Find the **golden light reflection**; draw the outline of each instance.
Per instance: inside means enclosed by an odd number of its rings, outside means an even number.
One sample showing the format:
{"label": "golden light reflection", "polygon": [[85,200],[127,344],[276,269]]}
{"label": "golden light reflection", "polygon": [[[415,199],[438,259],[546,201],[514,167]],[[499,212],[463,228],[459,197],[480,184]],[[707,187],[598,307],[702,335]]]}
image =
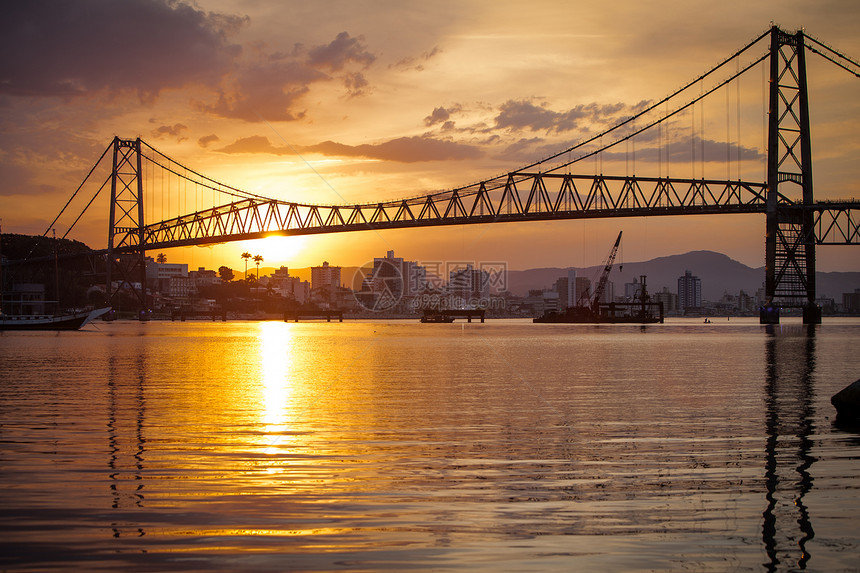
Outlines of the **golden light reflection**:
{"label": "golden light reflection", "polygon": [[[282,450],[292,421],[290,414],[290,405],[294,390],[291,373],[293,357],[293,325],[282,322],[267,321],[260,323],[261,406],[261,421],[264,427],[265,454],[275,454]],[[269,471],[277,471],[277,468],[270,468]]]}

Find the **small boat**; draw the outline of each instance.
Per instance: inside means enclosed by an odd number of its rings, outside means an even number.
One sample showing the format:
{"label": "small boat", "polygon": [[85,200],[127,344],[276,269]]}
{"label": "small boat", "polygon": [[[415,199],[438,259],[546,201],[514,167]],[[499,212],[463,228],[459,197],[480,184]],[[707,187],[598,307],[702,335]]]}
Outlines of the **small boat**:
{"label": "small boat", "polygon": [[425,314],[421,317],[420,322],[423,323],[452,323],[455,317],[441,313],[433,313],[431,314]]}
{"label": "small boat", "polygon": [[78,330],[96,318],[105,314],[110,311],[110,306],[86,312],[77,312],[60,315],[41,315],[37,314],[29,315],[22,314],[18,315],[0,314],[0,330]]}

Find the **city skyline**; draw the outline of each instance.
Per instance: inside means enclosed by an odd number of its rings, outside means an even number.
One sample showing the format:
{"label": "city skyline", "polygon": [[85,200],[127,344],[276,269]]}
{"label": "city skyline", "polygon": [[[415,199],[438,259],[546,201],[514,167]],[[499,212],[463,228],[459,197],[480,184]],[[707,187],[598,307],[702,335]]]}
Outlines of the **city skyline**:
{"label": "city skyline", "polygon": [[[185,263],[173,263],[147,258],[147,276],[155,307],[162,311],[169,308],[208,313],[215,312],[212,300],[192,296],[200,285],[244,284],[250,295],[264,293],[269,306],[278,296],[292,304],[322,304],[324,310],[336,309],[341,312],[368,312],[400,316],[432,304],[444,304],[448,308],[465,308],[461,305],[474,305],[508,317],[538,316],[547,311],[561,311],[567,307],[580,306],[592,296],[603,304],[637,302],[642,292],[649,293],[643,300],[662,303],[667,316],[711,314],[718,313],[754,316],[766,299],[763,286],[738,286],[739,280],[735,279],[736,289],[721,289],[716,296],[704,296],[703,281],[679,261],[675,261],[675,268],[685,268],[680,276],[673,275],[669,286],[662,285],[645,287],[647,275],[615,273],[615,280],[607,281],[601,295],[597,293],[597,274],[578,276],[578,272],[602,269],[540,269],[555,272],[554,279],[541,287],[514,288],[504,269],[478,270],[470,264],[440,272],[429,271],[418,262],[406,260],[390,251],[383,257],[375,257],[373,267],[345,269],[356,272],[351,281],[341,280],[343,268],[325,261],[319,266],[297,269],[265,267],[260,275],[250,271],[242,278],[223,265],[218,271],[201,268],[192,271]],[[856,312],[860,288],[849,289],[834,296],[823,295],[817,301],[828,315],[838,312]],[[169,281],[155,281],[156,276]]]}
{"label": "city skyline", "polygon": [[[812,8],[803,2],[673,6],[671,10],[623,2],[610,8],[538,2],[527,13],[513,3],[441,3],[432,8],[394,4],[370,8],[326,2],[303,6],[209,0],[192,5],[138,1],[119,4],[81,24],[84,30],[110,29],[129,32],[120,63],[107,54],[113,36],[62,33],[88,3],[51,10],[37,2],[16,6],[5,22],[4,75],[0,91],[5,110],[0,159],[0,208],[5,232],[41,234],[113,136],[140,137],[194,169],[237,187],[279,199],[335,204],[407,197],[493,176],[547,155],[624,118],[644,102],[657,100],[737,50],[775,21],[787,30],[800,28],[854,57],[860,50],[854,29],[859,8],[845,1]],[[764,264],[764,216],[734,215],[538,222],[275,238],[167,251],[170,260],[206,267],[249,250],[276,266],[310,267],[331,252],[343,253],[344,265],[360,266],[386,250],[413,252],[416,259],[504,260],[517,269],[556,265],[584,267],[599,264],[618,230],[625,230],[627,258],[640,260],[697,250],[715,250],[755,268]],[[850,160],[860,146],[856,79],[810,55],[816,198],[855,198],[858,177]],[[737,131],[738,164],[728,166],[729,175],[761,180],[763,76],[725,96],[725,110],[717,109],[700,134],[719,156]],[[818,249],[819,270],[860,271],[860,252],[847,246]],[[650,164],[640,148],[638,168],[727,176],[725,165],[670,159],[661,166]],[[106,210],[85,219],[77,237],[97,249],[105,246]],[[591,168],[625,174],[630,158],[607,157]],[[181,31],[155,46],[146,33],[167,28]],[[32,36],[19,32],[24,21],[35,25]],[[61,42],[68,42],[68,54],[57,64]]]}
{"label": "city skyline", "polygon": [[[512,269],[493,261],[445,261],[405,260],[411,258],[408,254],[404,257],[394,257],[394,252],[388,252],[385,257],[377,256],[362,266],[342,265],[331,259],[306,267],[289,267],[263,264],[260,269],[260,278],[286,272],[294,277],[311,282],[314,270],[325,269],[326,264],[340,274],[342,286],[359,290],[365,278],[372,275],[379,262],[387,259],[420,268],[423,281],[437,288],[447,283],[453,274],[472,267],[489,271],[493,293],[508,289],[521,296],[533,289],[550,289],[558,286],[559,280],[572,278],[574,282],[587,281],[590,285],[604,268],[604,264],[581,267],[558,266],[526,269]],[[655,293],[666,286],[676,293],[677,280],[693,269],[695,275],[702,274],[711,277],[705,282],[710,292],[702,291],[702,298],[717,301],[723,294],[740,290],[756,293],[763,285],[763,268],[752,268],[721,253],[710,251],[699,251],[641,261],[614,261],[609,282],[625,286],[615,294],[629,298],[628,283],[637,283],[644,274]],[[853,292],[857,273],[820,271],[820,299],[838,298],[846,292]],[[214,272],[222,266],[234,272],[232,280],[243,281],[242,263],[230,265],[228,261],[204,270]],[[187,263],[166,261],[169,266],[184,265],[189,272],[200,267],[190,267]],[[256,279],[257,268],[250,268],[247,275]],[[404,275],[414,276],[412,272],[403,271]],[[147,257],[154,263],[156,257]],[[500,273],[507,276],[500,280]]]}

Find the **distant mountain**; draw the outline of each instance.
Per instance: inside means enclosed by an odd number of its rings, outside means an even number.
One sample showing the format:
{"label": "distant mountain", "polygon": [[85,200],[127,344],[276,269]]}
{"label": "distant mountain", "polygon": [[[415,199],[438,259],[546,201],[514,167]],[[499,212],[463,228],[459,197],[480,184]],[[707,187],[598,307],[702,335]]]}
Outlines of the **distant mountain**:
{"label": "distant mountain", "polygon": [[[619,264],[614,265],[609,278],[615,285],[616,293],[623,294],[624,285],[643,275],[647,276],[648,289],[652,293],[661,292],[664,286],[671,292],[677,292],[677,280],[687,270],[702,280],[702,298],[709,301],[717,301],[726,293],[737,295],[742,290],[751,296],[763,286],[765,275],[763,267],[751,268],[723,254],[711,251],[693,251],[684,254],[662,257],[643,262],[624,263],[622,268]],[[551,288],[558,278],[567,276],[568,268],[539,268],[519,271],[508,271],[508,290],[517,295],[526,295],[530,289]],[[829,297],[841,302],[842,293],[851,292],[860,287],[860,272],[819,272],[817,276],[817,291],[820,297]],[[341,267],[341,282],[346,286],[357,290],[361,288],[362,276],[358,267]],[[603,269],[601,265],[584,268],[576,268],[578,276],[584,276],[596,281]],[[311,267],[289,269],[290,275],[311,281]],[[270,274],[275,269],[261,266],[260,277]],[[248,273],[256,275],[256,267],[249,267]],[[242,273],[242,269],[235,271],[238,278]]]}
{"label": "distant mountain", "polygon": [[[615,284],[616,292],[623,294],[623,285],[642,275],[646,275],[648,288],[651,293],[660,292],[665,286],[671,292],[677,292],[677,280],[687,270],[702,280],[702,296],[704,300],[717,301],[726,293],[737,295],[742,290],[751,295],[764,285],[765,275],[764,267],[751,268],[723,254],[711,251],[694,251],[683,254],[656,258],[645,262],[624,263],[622,268],[617,264],[613,266],[609,280]],[[525,295],[531,289],[551,288],[558,278],[567,276],[568,268],[542,268],[519,271],[508,271],[508,289],[516,295]],[[851,292],[860,287],[860,272],[819,272],[816,276],[818,297],[829,297],[841,302],[842,293]],[[578,275],[597,280],[603,269],[602,265],[576,269]]]}

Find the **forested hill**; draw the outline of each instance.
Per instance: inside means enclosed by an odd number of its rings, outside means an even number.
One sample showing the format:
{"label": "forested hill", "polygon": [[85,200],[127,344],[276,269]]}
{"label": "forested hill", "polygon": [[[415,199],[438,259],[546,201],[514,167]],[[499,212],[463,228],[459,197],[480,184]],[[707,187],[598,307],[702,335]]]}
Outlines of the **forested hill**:
{"label": "forested hill", "polygon": [[4,233],[0,238],[0,250],[4,259],[11,260],[18,260],[53,256],[56,250],[58,255],[71,254],[91,251],[90,247],[79,241],[64,239],[56,239],[49,237]]}

